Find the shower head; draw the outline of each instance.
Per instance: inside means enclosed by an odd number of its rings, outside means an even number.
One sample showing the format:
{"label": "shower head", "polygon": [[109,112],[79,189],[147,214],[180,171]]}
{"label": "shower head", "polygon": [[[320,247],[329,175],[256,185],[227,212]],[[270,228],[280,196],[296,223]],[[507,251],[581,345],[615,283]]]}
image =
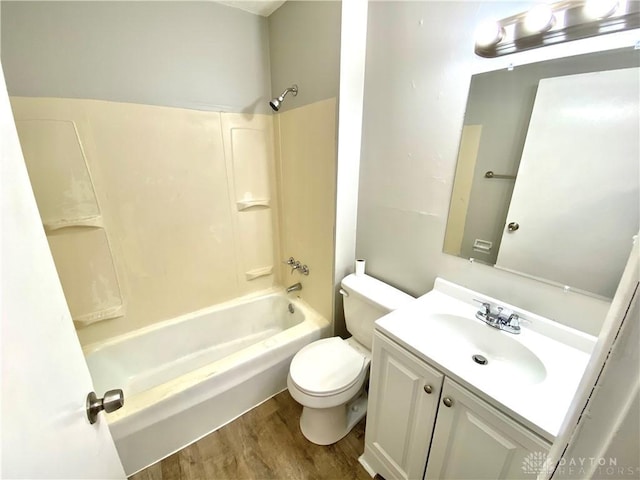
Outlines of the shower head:
{"label": "shower head", "polygon": [[290,92],[296,97],[298,93],[298,86],[294,84],[290,87],[284,90],[280,96],[271,100],[269,104],[274,111],[278,111],[286,95]]}

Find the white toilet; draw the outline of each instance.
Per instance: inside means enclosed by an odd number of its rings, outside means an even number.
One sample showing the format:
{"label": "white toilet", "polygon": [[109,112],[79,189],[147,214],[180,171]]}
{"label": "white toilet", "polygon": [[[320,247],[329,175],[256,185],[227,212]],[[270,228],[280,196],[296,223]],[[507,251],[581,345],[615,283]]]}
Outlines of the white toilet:
{"label": "white toilet", "polygon": [[414,299],[410,296],[366,274],[357,275],[351,274],[341,281],[346,327],[353,336],[345,340],[339,337],[334,337],[316,341],[302,348],[294,357],[291,364],[287,381],[288,389],[292,397],[303,406],[300,422],[301,431],[308,440],[318,445],[328,445],[336,442],[345,436],[366,413],[367,397],[364,386],[368,376],[375,320]]}

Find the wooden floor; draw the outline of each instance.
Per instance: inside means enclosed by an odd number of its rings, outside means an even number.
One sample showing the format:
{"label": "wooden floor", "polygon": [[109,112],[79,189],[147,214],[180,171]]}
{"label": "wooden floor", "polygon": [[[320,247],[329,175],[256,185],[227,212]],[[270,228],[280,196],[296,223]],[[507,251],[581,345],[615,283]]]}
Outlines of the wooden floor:
{"label": "wooden floor", "polygon": [[341,479],[372,480],[357,460],[364,450],[364,420],[359,423],[348,435],[336,444],[328,446],[318,446],[305,439],[299,429],[299,420],[302,407],[291,398],[288,391],[284,391],[231,423],[165,459],[132,476],[131,480],[174,480],[259,479]]}

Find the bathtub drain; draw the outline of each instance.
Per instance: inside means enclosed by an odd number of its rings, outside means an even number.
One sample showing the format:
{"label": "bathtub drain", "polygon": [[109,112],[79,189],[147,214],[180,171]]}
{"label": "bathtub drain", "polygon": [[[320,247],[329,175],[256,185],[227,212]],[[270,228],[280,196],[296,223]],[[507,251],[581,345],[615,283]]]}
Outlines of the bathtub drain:
{"label": "bathtub drain", "polygon": [[289,312],[293,314],[295,312],[295,308],[294,308],[293,304],[289,303],[288,306],[288,308]]}

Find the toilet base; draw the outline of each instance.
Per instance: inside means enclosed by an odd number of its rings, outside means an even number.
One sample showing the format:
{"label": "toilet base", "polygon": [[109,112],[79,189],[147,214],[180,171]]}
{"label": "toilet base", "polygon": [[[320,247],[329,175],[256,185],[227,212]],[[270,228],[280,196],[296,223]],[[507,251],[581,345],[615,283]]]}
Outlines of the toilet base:
{"label": "toilet base", "polygon": [[320,445],[329,445],[335,443],[347,435],[356,424],[365,416],[367,409],[367,394],[363,390],[358,396],[345,404],[329,408],[319,408],[304,407],[300,419],[300,428],[304,436],[313,443]]}

